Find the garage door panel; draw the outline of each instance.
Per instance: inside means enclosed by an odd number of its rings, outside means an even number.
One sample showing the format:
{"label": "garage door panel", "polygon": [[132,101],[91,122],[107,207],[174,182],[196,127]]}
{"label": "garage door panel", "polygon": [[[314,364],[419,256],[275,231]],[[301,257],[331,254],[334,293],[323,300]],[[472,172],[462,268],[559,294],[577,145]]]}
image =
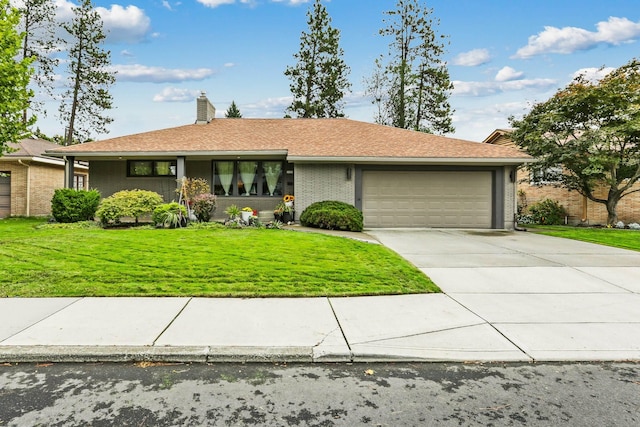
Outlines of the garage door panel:
{"label": "garage door panel", "polygon": [[490,171],[480,172],[426,171],[422,172],[410,171],[393,172],[387,171],[364,171],[362,187],[363,200],[362,204],[366,227],[438,227],[471,228],[491,228],[492,208],[492,175]]}

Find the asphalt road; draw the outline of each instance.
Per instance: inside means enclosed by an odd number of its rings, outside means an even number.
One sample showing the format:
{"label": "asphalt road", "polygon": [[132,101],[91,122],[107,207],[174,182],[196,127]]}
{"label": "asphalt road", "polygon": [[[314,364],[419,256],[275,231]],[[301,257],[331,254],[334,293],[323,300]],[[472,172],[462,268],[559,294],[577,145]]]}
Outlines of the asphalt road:
{"label": "asphalt road", "polygon": [[151,365],[144,364],[86,364],[0,365],[0,426],[231,426],[254,425],[283,426],[553,426],[640,426],[640,363],[530,364],[331,364],[297,365],[275,364],[192,364]]}

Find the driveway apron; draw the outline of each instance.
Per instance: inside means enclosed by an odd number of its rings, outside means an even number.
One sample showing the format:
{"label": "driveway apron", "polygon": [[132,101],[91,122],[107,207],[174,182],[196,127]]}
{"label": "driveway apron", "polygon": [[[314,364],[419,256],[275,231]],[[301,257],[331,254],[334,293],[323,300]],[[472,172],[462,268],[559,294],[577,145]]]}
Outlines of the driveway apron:
{"label": "driveway apron", "polygon": [[525,232],[513,232],[498,230],[460,230],[426,229],[422,230],[371,230],[367,232],[418,267],[442,289],[446,296],[482,320],[483,324],[532,359],[542,361],[588,360],[619,360],[640,359],[640,253],[616,248]]}

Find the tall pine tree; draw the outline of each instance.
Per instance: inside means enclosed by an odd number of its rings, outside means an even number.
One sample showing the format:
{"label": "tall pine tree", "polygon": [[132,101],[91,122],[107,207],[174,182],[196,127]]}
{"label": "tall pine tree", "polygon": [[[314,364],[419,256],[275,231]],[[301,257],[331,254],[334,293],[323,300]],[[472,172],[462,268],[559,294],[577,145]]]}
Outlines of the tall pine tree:
{"label": "tall pine tree", "polygon": [[298,63],[294,66],[288,66],[284,74],[291,80],[290,89],[294,99],[287,111],[304,118],[343,117],[343,99],[350,86],[347,76],[350,70],[342,58],[344,54],[343,50],[339,46],[340,32],[331,26],[331,19],[320,0],[316,0],[307,13],[308,32],[302,32],[300,40],[300,50],[294,56]]}
{"label": "tall pine tree", "polygon": [[101,48],[105,38],[102,21],[90,0],[83,0],[79,6],[74,8],[74,17],[71,22],[63,25],[70,37],[68,87],[64,94],[59,110],[61,120],[66,124],[65,145],[87,141],[93,133],[108,133],[106,126],[114,120],[105,115],[104,111],[112,108],[112,97],[108,90],[115,81],[115,73],[107,69],[110,64],[110,52]]}
{"label": "tall pine tree", "polygon": [[21,46],[21,36],[17,29],[20,19],[20,12],[15,8],[11,7],[8,0],[0,0],[0,157],[8,150],[8,142],[16,142],[29,134],[28,128],[35,120],[35,116],[25,122],[22,117],[24,109],[28,106],[33,93],[28,86],[33,70],[30,65],[32,60],[28,58],[18,59]]}
{"label": "tall pine tree", "polygon": [[450,80],[448,69],[441,57],[445,52],[445,36],[437,35],[433,28],[439,24],[431,16],[434,10],[421,5],[419,0],[398,0],[395,10],[384,12],[389,17],[383,20],[387,27],[380,30],[380,35],[391,38],[388,55],[378,58],[373,76],[367,81],[367,92],[378,106],[376,117],[378,123],[425,132],[442,134],[454,131],[451,116],[452,112],[448,99],[453,86]]}
{"label": "tall pine tree", "polygon": [[[52,96],[55,74],[54,70],[59,61],[53,54],[59,51],[60,40],[56,36],[56,25],[55,20],[56,6],[53,0],[22,0],[19,4],[18,9],[21,14],[22,47],[20,56],[22,59],[29,58],[33,61],[34,71],[32,80],[41,95]],[[41,108],[43,104],[32,101],[28,108],[43,114],[47,112]],[[28,109],[23,110],[23,120],[26,124],[28,118]]]}
{"label": "tall pine tree", "polygon": [[228,118],[242,118],[242,115],[234,101],[233,100],[231,104],[225,113],[225,117]]}

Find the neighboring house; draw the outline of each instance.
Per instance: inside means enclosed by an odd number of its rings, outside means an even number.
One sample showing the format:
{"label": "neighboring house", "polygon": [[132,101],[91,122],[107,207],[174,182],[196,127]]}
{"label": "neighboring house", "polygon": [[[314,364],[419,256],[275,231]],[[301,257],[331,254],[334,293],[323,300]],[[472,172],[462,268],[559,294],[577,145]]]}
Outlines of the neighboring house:
{"label": "neighboring house", "polygon": [[[544,199],[551,199],[560,203],[567,211],[569,224],[587,224],[594,225],[607,223],[607,211],[604,204],[594,202],[583,196],[576,191],[570,191],[565,188],[554,185],[558,180],[553,176],[561,173],[561,167],[549,170],[542,174],[535,175],[529,172],[526,167],[518,169],[518,189],[520,193],[521,204],[531,205]],[[625,223],[640,222],[640,192],[635,192],[621,199],[617,207],[618,218]],[[509,137],[512,129],[497,129],[482,142],[489,144],[508,147],[516,147]],[[596,196],[605,199],[607,198],[607,191],[604,187],[596,190]],[[635,188],[640,188],[640,183],[636,183]]]}
{"label": "neighboring house", "polygon": [[223,217],[225,208],[231,204],[271,212],[284,194],[294,194],[297,217],[310,203],[326,200],[338,200],[354,205],[363,212],[365,227],[414,227],[513,228],[515,207],[515,168],[531,158],[512,147],[500,147],[345,119],[214,119],[215,110],[204,95],[197,100],[197,120],[194,124],[48,150],[49,155],[90,162],[92,186],[105,197],[124,189],[143,189],[159,192],[167,202],[176,199],[176,180],[182,177],[203,178],[212,184],[213,193],[219,197],[215,218]]}
{"label": "neighboring house", "polygon": [[[0,157],[0,218],[11,216],[42,216],[51,214],[51,200],[55,189],[65,187],[65,160],[44,154],[46,150],[52,149],[60,146],[51,142],[39,139],[24,139],[19,142],[7,144],[13,150]],[[85,188],[88,184],[88,166],[77,164],[74,169],[74,187]]]}

